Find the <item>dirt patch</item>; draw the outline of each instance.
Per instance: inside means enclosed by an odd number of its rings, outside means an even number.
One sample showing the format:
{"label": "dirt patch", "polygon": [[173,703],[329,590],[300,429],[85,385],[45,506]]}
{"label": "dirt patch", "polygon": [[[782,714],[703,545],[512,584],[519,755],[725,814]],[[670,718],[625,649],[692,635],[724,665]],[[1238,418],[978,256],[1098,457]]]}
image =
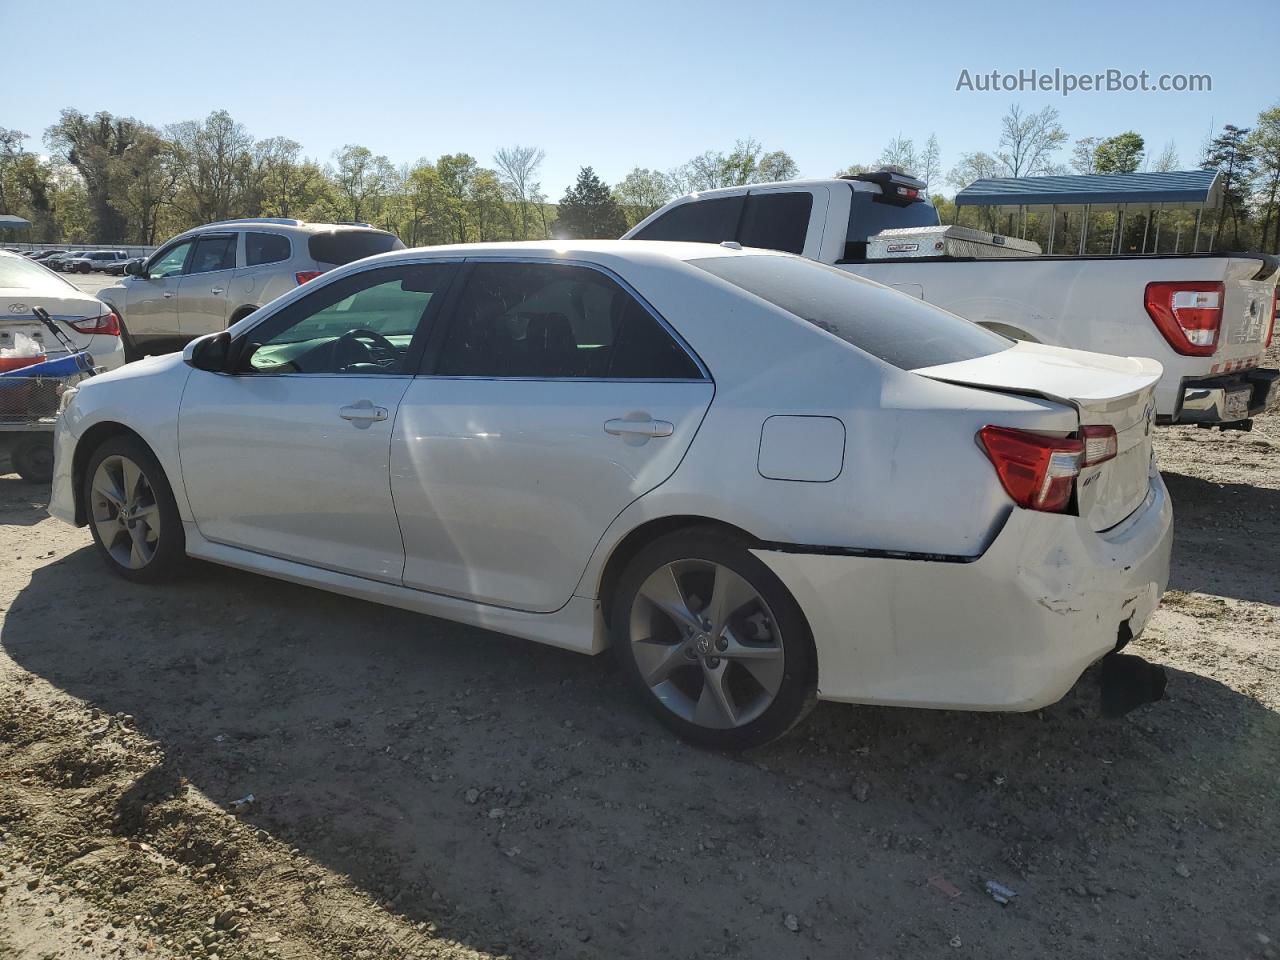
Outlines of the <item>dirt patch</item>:
{"label": "dirt patch", "polygon": [[[0,475],[0,956],[272,958],[527,957],[1276,957],[1280,926],[1280,417],[1271,415],[1249,435],[1176,428],[1159,432],[1159,456],[1179,512],[1172,591],[1134,650],[1170,668],[1169,699],[1112,722],[1097,719],[1097,690],[1088,677],[1063,702],[1031,715],[989,715],[821,705],[807,724],[777,746],[741,758],[702,753],[675,743],[632,702],[610,663],[206,565],[177,586],[147,590],[112,579],[90,551],[88,534],[46,518],[41,490]],[[1006,907],[985,892],[991,879],[1018,893]]]}

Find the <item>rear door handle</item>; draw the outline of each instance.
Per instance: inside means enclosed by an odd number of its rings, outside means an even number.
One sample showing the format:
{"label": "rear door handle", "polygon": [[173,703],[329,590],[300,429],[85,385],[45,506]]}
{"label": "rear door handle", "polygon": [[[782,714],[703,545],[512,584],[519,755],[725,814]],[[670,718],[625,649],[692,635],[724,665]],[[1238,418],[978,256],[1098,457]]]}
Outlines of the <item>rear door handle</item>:
{"label": "rear door handle", "polygon": [[387,408],[373,405],[370,400],[360,400],[353,404],[342,407],[339,411],[339,415],[344,419],[355,423],[359,426],[366,426],[373,422],[386,420],[388,416]]}
{"label": "rear door handle", "polygon": [[614,436],[665,437],[671,436],[673,432],[673,423],[659,420],[631,420],[618,418],[605,421],[604,428],[606,432]]}
{"label": "rear door handle", "polygon": [[173,291],[164,291],[162,295],[166,299],[174,296]]}
{"label": "rear door handle", "polygon": [[224,288],[220,287],[211,287],[211,293],[217,295],[224,293]]}

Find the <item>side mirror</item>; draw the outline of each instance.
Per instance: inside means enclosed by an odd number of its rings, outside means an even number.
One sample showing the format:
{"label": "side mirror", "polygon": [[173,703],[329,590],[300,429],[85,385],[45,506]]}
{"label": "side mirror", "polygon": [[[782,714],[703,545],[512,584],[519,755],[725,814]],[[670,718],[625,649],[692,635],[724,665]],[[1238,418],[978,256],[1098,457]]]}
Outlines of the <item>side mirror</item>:
{"label": "side mirror", "polygon": [[146,278],[148,275],[144,268],[144,261],[141,259],[133,259],[126,262],[124,266],[124,274],[142,278]]}
{"label": "side mirror", "polygon": [[231,349],[231,335],[225,331],[214,335],[206,336],[193,341],[183,350],[184,362],[196,369],[211,372],[227,372]]}

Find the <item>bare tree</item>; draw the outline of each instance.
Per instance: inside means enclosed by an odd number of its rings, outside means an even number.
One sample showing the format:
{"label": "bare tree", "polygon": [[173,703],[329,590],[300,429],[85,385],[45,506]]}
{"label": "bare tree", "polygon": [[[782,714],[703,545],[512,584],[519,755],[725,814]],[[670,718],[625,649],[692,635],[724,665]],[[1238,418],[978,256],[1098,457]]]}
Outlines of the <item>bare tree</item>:
{"label": "bare tree", "polygon": [[537,181],[537,173],[545,157],[545,151],[537,147],[517,145],[501,148],[495,153],[494,160],[502,184],[510,193],[518,208],[520,239],[526,239],[528,235],[530,206],[535,202],[533,198],[535,194],[541,195],[540,185]]}
{"label": "bare tree", "polygon": [[996,155],[1003,165],[1006,175],[1014,177],[1044,175],[1052,166],[1052,157],[1068,136],[1058,121],[1059,115],[1055,108],[1048,106],[1034,113],[1024,113],[1021,107],[1015,103],[1002,119],[1001,151]]}
{"label": "bare tree", "polygon": [[918,160],[913,141],[909,138],[905,138],[899,134],[892,139],[881,152],[878,162],[881,169],[891,169],[904,173],[915,175],[918,169]]}
{"label": "bare tree", "polygon": [[1172,139],[1166,142],[1159,155],[1150,161],[1150,169],[1154,172],[1170,172],[1179,169],[1180,163],[1176,142]]}
{"label": "bare tree", "polygon": [[918,176],[928,184],[933,184],[941,175],[941,152],[936,136],[931,133],[918,162]]}
{"label": "bare tree", "polygon": [[1103,139],[1099,137],[1086,137],[1076,140],[1072,151],[1071,166],[1079,175],[1090,175],[1095,173],[1097,169],[1097,148]]}

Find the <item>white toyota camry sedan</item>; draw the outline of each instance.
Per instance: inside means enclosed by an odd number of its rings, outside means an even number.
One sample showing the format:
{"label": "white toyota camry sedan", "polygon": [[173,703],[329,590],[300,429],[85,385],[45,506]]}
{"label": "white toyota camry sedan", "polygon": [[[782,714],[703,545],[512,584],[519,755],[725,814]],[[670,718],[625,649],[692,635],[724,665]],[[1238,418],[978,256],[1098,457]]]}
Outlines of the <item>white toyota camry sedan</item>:
{"label": "white toyota camry sedan", "polygon": [[407,249],[355,262],[298,288],[221,333],[88,381],[67,398],[58,431],[52,514],[89,529],[109,568],[136,582],[161,580],[190,556],[592,654],[612,645],[641,698],[682,737],[707,746],[742,749],[784,734],[816,699],[981,710],[1031,710],[1059,699],[1089,666],[1139,633],[1163,593],[1170,563],[1171,502],[1153,462],[1150,437],[1159,364],[1011,341],[902,293],[798,257],[732,246],[618,241],[573,241]]}

